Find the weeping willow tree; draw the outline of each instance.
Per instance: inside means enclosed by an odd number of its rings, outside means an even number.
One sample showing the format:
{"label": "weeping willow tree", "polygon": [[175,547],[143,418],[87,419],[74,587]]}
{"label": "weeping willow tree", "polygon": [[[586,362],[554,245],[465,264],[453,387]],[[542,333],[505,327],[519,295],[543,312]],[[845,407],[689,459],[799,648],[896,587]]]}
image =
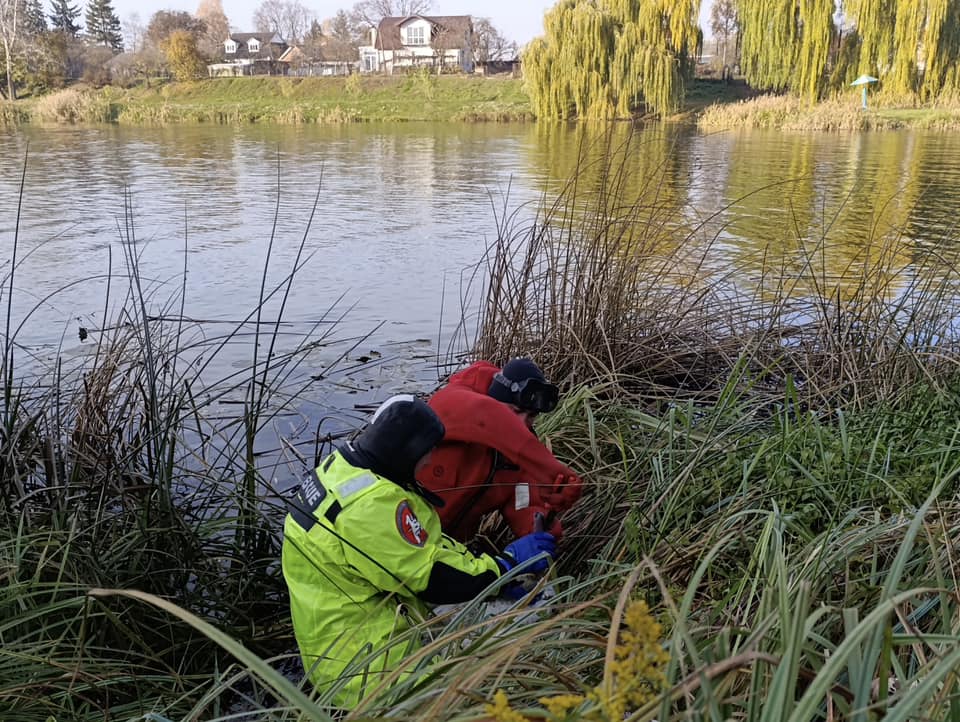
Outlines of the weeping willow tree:
{"label": "weeping willow tree", "polygon": [[562,119],[574,117],[593,119],[627,118],[642,104],[650,111],[662,114],[674,111],[683,97],[685,82],[692,69],[692,62],[702,43],[702,34],[697,24],[700,0],[562,0],[544,16],[545,35],[532,42],[524,54],[524,75],[537,117]]}
{"label": "weeping willow tree", "polygon": [[860,72],[873,74],[881,79],[886,90],[901,94],[917,94],[927,100],[934,98],[946,89],[957,90],[957,67],[960,56],[960,0],[848,0],[843,9],[855,23],[861,40],[859,58]]}
{"label": "weeping willow tree", "polygon": [[832,18],[835,0],[736,0],[741,29],[741,64],[747,81],[755,87],[789,91],[814,101],[821,95],[825,84],[825,71],[836,30]]}
{"label": "weeping willow tree", "polygon": [[859,39],[859,52],[858,73],[883,77],[890,67],[894,49],[894,40],[897,5],[901,0],[846,0],[843,4],[843,11],[856,26]]}
{"label": "weeping willow tree", "polygon": [[[933,99],[943,92],[960,90],[960,0],[849,0],[835,4],[834,0],[736,0],[741,29],[742,64],[747,81],[756,87],[790,91],[813,100],[823,95],[825,91],[845,88],[856,75],[867,74],[879,77],[884,90],[896,95],[918,95],[925,100]],[[831,59],[837,32],[833,17],[837,10],[855,29],[848,33]]]}
{"label": "weeping willow tree", "polygon": [[922,43],[924,65],[923,82],[919,89],[921,96],[928,99],[938,96],[943,91],[948,89],[955,92],[960,88],[960,77],[958,77],[958,64],[960,64],[960,0],[930,0],[927,5],[926,31]]}

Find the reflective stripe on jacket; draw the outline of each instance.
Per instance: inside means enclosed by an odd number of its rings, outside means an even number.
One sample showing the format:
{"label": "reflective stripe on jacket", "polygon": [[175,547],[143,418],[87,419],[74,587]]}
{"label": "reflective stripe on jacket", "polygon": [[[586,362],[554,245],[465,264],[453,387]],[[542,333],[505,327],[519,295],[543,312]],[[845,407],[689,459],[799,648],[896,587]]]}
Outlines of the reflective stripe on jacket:
{"label": "reflective stripe on jacket", "polygon": [[[334,681],[343,677],[346,668],[373,650],[380,649],[426,614],[426,603],[455,603],[470,600],[500,576],[500,569],[492,556],[474,556],[462,545],[443,535],[438,514],[423,498],[366,469],[351,466],[339,452],[334,452],[303,482],[292,512],[285,519],[281,566],[289,589],[293,627],[306,671],[321,693]],[[420,644],[417,638],[375,658],[365,670],[354,670],[332,701],[337,707],[350,708],[405,656]]]}

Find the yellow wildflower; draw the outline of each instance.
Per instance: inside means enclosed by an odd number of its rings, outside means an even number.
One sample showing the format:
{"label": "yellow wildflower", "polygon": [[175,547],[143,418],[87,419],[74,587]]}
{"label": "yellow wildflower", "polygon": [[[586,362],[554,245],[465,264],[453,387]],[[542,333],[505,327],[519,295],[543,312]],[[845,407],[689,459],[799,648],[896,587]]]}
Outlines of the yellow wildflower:
{"label": "yellow wildflower", "polygon": [[602,687],[597,687],[594,691],[590,693],[589,699],[596,704],[603,714],[603,719],[612,722],[617,722],[626,716],[626,708],[624,696],[615,689],[612,695],[603,694]]}
{"label": "yellow wildflower", "polygon": [[585,698],[581,695],[567,694],[542,698],[538,700],[546,709],[552,717],[564,719],[569,711],[583,704]]}
{"label": "yellow wildflower", "polygon": [[[578,711],[576,719],[587,721],[619,722],[631,711],[655,699],[666,685],[665,667],[669,660],[669,655],[660,642],[662,627],[653,617],[645,601],[637,600],[628,604],[623,617],[624,627],[614,649],[614,658],[606,672],[610,690],[602,684],[585,695],[565,694],[538,699],[553,722],[562,722],[568,718],[570,712],[587,703],[587,708]],[[497,722],[527,722],[525,717],[511,707],[504,691],[497,690],[492,704],[486,705],[487,714]]]}
{"label": "yellow wildflower", "polygon": [[485,705],[486,713],[492,718],[498,722],[527,722],[527,719],[517,711],[513,710],[505,693],[501,690],[496,690],[492,704]]}
{"label": "yellow wildflower", "polygon": [[637,707],[655,698],[667,682],[663,668],[669,660],[669,656],[660,643],[661,625],[653,618],[645,601],[638,600],[630,603],[624,614],[625,630],[621,633],[619,642],[614,651],[614,660],[609,671],[614,677],[614,696]]}

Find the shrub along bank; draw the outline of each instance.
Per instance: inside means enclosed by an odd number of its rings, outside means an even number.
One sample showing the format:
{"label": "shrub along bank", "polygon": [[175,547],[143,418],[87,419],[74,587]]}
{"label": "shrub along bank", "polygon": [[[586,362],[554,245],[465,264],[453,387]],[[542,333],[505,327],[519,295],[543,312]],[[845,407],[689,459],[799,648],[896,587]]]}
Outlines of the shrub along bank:
{"label": "shrub along bank", "polygon": [[736,102],[716,102],[705,109],[698,117],[698,126],[707,131],[760,128],[793,131],[861,131],[909,128],[942,131],[960,130],[960,104],[955,100],[947,99],[919,107],[910,100],[879,96],[871,98],[867,109],[863,109],[859,94],[848,93],[841,97],[811,104],[793,96],[768,94]]}

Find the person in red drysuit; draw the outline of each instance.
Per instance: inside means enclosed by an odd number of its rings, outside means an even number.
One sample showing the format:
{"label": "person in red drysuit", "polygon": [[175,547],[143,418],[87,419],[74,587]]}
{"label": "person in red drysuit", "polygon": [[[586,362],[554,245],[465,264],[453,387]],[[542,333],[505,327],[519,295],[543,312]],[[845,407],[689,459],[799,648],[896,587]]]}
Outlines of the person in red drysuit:
{"label": "person in red drysuit", "polygon": [[418,481],[441,498],[445,505],[438,509],[444,533],[462,542],[470,541],[477,531],[483,516],[492,511],[499,511],[517,536],[535,532],[542,520],[547,520],[547,530],[559,539],[563,529],[555,515],[568,509],[580,498],[583,483],[578,475],[558,460],[536,436],[532,427],[536,414],[553,410],[558,402],[558,388],[547,382],[541,370],[530,359],[518,358],[510,361],[501,369],[487,361],[478,361],[452,376],[447,385],[434,393],[428,402],[440,418],[446,430],[445,438],[434,450],[430,462],[418,475]]}

